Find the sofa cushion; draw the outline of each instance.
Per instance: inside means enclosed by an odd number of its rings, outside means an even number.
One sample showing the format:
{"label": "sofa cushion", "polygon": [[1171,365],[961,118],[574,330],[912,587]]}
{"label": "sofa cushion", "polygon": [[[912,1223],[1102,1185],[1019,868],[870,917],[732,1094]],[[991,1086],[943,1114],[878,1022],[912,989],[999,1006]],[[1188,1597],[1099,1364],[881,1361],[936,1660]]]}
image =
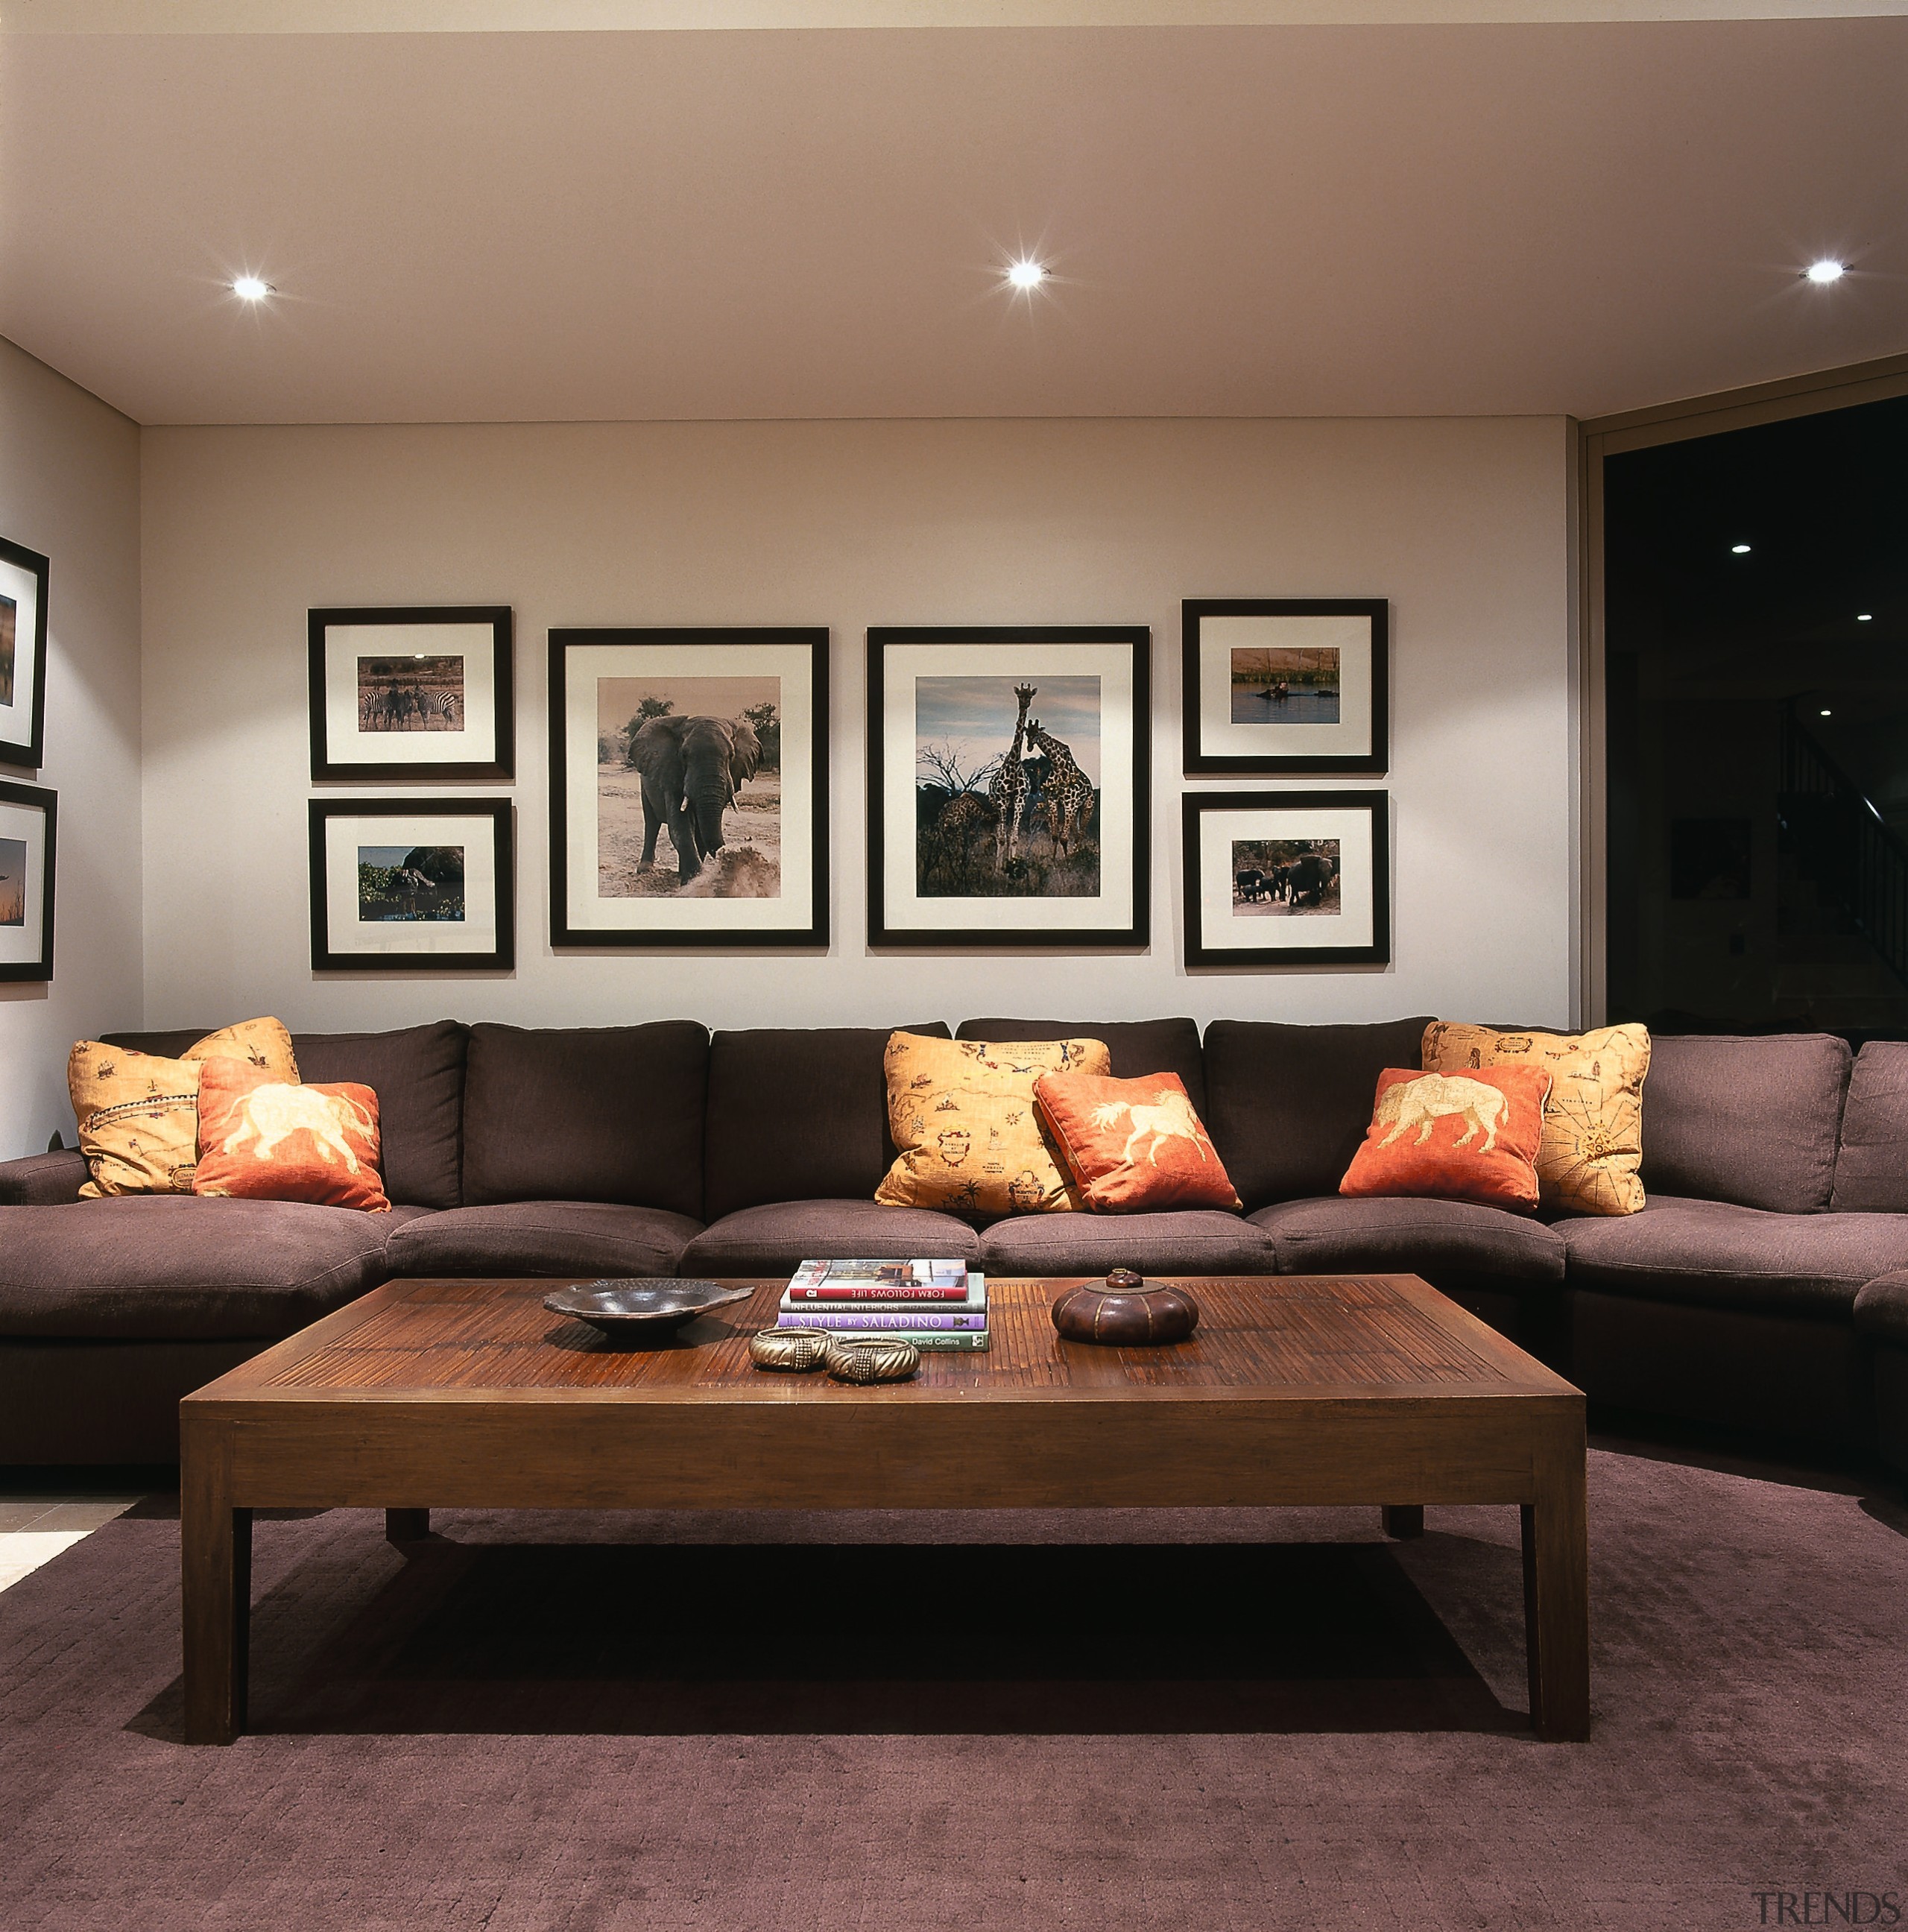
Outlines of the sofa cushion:
{"label": "sofa cushion", "polygon": [[[393,1202],[435,1208],[454,1208],[460,1198],[460,1144],[466,1048],[469,1030],[459,1022],[440,1021],[410,1028],[376,1032],[293,1034],[291,1041],[302,1078],[326,1083],[355,1082],[370,1087],[379,1095],[383,1173],[387,1192]],[[202,1036],[204,1028],[104,1035],[108,1042],[170,1058],[179,1058]]]}
{"label": "sofa cushion", "polygon": [[1395,1197],[1347,1198],[1333,1196],[1286,1202],[1257,1211],[1250,1218],[1272,1240],[1280,1274],[1406,1273],[1418,1274],[1436,1285],[1499,1281],[1534,1285],[1559,1282],[1564,1274],[1564,1246],[1555,1228],[1498,1208],[1468,1202]]}
{"label": "sofa cushion", "polygon": [[1070,1214],[1016,1216],[993,1222],[982,1235],[982,1261],[986,1272],[994,1276],[1102,1275],[1115,1267],[1130,1267],[1144,1274],[1266,1274],[1274,1271],[1273,1246],[1262,1232],[1237,1214],[1213,1208],[1106,1214]]}
{"label": "sofa cushion", "polygon": [[386,1279],[384,1251],[392,1216],[322,1205],[184,1196],[125,1196],[64,1206],[0,1208],[0,1333],[19,1336],[182,1340],[245,1336],[276,1339],[290,1334]]}
{"label": "sofa cushion", "polygon": [[1380,1074],[1385,1067],[1418,1066],[1426,1017],[1376,1024],[1312,1026],[1221,1020],[1209,1024],[1204,1039],[1208,1104],[1200,1110],[1228,1174],[1248,1208],[1334,1193],[1366,1133]]}
{"label": "sofa cushion", "polygon": [[716,1276],[787,1276],[808,1258],[956,1258],[976,1264],[980,1256],[980,1238],[970,1225],[954,1216],[926,1209],[884,1206],[867,1199],[822,1199],[764,1204],[736,1211],[712,1224],[690,1241],[677,1266],[679,1275]]}
{"label": "sofa cushion", "polygon": [[1203,1056],[1196,1023],[1189,1018],[1072,1024],[1042,1019],[982,1018],[964,1021],[954,1036],[964,1040],[1030,1042],[1083,1037],[1102,1040],[1108,1049],[1112,1078],[1132,1078],[1159,1072],[1172,1072],[1180,1078],[1196,1112],[1204,1114],[1206,1091]]}
{"label": "sofa cushion", "polygon": [[1709,1200],[1657,1196],[1640,1214],[1621,1220],[1574,1220],[1557,1225],[1566,1250],[1569,1285],[1642,1298],[1792,1314],[1849,1316],[1859,1289],[1876,1276],[1908,1266],[1908,1217],[1870,1214],[1791,1215]]}
{"label": "sofa cushion", "polygon": [[1852,1064],[1842,1120],[1831,1204],[1837,1210],[1908,1211],[1908,1042],[1871,1041],[1864,1045]]}
{"label": "sofa cushion", "polygon": [[530,1030],[482,1023],[471,1029],[464,1112],[464,1204],[476,1206],[528,1200],[597,1200],[658,1208],[699,1217],[702,1203],[702,1160],[709,1035],[699,1023],[668,1022],[617,1028]]}
{"label": "sofa cushion", "polygon": [[0,1163],[0,1205],[58,1205],[76,1202],[89,1173],[84,1156],[78,1149],[62,1148]]}
{"label": "sofa cushion", "polygon": [[386,1192],[393,1202],[436,1208],[453,1208],[459,1202],[463,1090],[469,1029],[456,1022],[442,1021],[381,1032],[293,1035],[302,1077],[313,1082],[352,1082],[370,1087],[378,1096],[382,1168]]}
{"label": "sofa cushion", "polygon": [[663,1210],[597,1202],[545,1201],[455,1209],[419,1216],[393,1232],[386,1249],[388,1269],[393,1275],[470,1276],[674,1276],[683,1250],[700,1228],[694,1220]]}
{"label": "sofa cushion", "polygon": [[1826,1207],[1830,1201],[1843,1100],[1851,1064],[1850,1049],[1840,1038],[1821,1034],[1753,1036],[1669,1036],[1655,1038],[1643,1106],[1642,1176],[1647,1194],[1700,1198],[1778,1212],[1807,1213]]}
{"label": "sofa cushion", "polygon": [[1908,1271],[1895,1270],[1870,1281],[1858,1291],[1853,1305],[1855,1323],[1858,1330],[1875,1340],[1908,1350]]}
{"label": "sofa cushion", "polygon": [[872,1197],[897,1154],[889,1134],[883,1056],[890,1036],[896,1030],[944,1040],[951,1036],[944,1022],[900,1028],[718,1030],[710,1042],[704,1212],[712,1221],[748,1207],[780,1201]]}

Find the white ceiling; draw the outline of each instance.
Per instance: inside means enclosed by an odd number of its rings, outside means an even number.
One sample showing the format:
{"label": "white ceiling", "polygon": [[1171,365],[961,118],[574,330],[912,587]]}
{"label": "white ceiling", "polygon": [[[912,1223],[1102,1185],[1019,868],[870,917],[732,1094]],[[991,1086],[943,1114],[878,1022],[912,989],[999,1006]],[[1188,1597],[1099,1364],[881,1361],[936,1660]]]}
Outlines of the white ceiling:
{"label": "white ceiling", "polygon": [[[1864,17],[1559,23],[1558,13],[1636,14],[1640,7],[1526,7],[1547,20],[1510,25],[1112,26],[367,33],[33,32],[135,19],[126,0],[14,0],[0,42],[0,332],[146,423],[1005,415],[1275,415],[1605,412],[1908,350],[1908,26],[1895,7]],[[174,25],[308,20],[310,5],[190,0]],[[1024,245],[1051,261],[1056,279],[1030,303],[1001,292],[1000,267]],[[973,6],[994,18],[1162,13],[1116,0],[1097,6]],[[244,269],[281,291],[266,310],[244,310],[224,286]],[[1281,20],[1332,10],[1264,0],[1202,11]],[[1856,272],[1824,290],[1797,274],[1822,254],[1846,256]],[[712,11],[753,20],[790,11],[760,0]],[[565,0],[563,17],[600,17],[614,0]],[[684,6],[628,4],[661,20]]]}

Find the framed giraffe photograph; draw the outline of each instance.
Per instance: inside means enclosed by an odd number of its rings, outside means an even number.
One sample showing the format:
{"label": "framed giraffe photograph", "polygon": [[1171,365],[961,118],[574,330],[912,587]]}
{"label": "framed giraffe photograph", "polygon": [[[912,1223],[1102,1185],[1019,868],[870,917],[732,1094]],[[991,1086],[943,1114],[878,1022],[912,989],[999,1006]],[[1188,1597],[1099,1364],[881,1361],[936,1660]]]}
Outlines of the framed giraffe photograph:
{"label": "framed giraffe photograph", "polygon": [[869,941],[871,946],[1073,947],[1145,945],[1149,932],[1150,632],[1144,626],[1105,627],[885,627],[868,632]]}
{"label": "framed giraffe photograph", "polygon": [[312,609],[308,614],[308,662],[311,774],[314,782],[362,779],[418,782],[508,780],[514,773],[513,614],[507,606]]}

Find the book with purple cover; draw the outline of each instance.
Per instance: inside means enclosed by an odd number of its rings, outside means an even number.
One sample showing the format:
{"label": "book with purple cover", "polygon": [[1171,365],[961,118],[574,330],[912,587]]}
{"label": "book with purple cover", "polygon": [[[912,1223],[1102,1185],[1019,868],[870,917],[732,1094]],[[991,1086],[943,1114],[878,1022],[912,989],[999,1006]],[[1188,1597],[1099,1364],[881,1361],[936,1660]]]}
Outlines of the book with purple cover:
{"label": "book with purple cover", "polygon": [[988,1324],[985,1307],[952,1312],[921,1308],[896,1310],[859,1308],[850,1310],[803,1306],[778,1311],[778,1328],[811,1328],[848,1331],[954,1331],[984,1330]]}

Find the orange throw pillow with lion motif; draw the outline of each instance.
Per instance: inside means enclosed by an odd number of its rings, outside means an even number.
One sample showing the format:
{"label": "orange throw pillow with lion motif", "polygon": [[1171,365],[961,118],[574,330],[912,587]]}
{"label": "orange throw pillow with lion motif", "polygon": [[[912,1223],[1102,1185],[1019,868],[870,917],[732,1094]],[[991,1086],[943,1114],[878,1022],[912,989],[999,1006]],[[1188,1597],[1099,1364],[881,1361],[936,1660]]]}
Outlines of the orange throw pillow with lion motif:
{"label": "orange throw pillow with lion motif", "polygon": [[1540,1199],[1536,1160],[1541,1139],[1550,1076],[1540,1067],[1510,1065],[1447,1074],[1388,1068],[1379,1075],[1372,1122],[1339,1189],[1347,1196],[1431,1196],[1531,1210]]}
{"label": "orange throw pillow with lion motif", "polygon": [[1242,1204],[1179,1077],[1169,1072],[1132,1079],[1078,1074],[1046,1073],[1035,1082],[1034,1094],[1040,1114],[1090,1210],[1113,1213],[1199,1208],[1238,1209]]}
{"label": "orange throw pillow with lion motif", "polygon": [[212,1058],[200,1070],[198,1093],[199,1162],[192,1185],[195,1194],[307,1202],[377,1212],[390,1210],[380,1173],[380,1143],[377,1097],[371,1088],[355,1083],[288,1084],[242,1061]]}

